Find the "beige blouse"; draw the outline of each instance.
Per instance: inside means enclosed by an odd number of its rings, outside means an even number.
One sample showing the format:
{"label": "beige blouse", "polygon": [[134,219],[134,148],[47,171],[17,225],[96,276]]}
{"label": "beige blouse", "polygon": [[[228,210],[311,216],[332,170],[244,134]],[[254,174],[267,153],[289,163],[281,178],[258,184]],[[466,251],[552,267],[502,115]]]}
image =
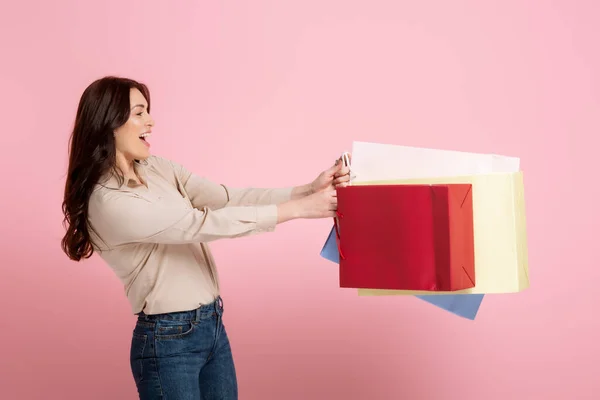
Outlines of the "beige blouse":
{"label": "beige blouse", "polygon": [[146,185],[138,185],[133,180],[120,185],[115,177],[111,177],[98,184],[89,201],[88,216],[91,236],[95,250],[108,264],[120,278],[134,314],[143,311],[147,314],[154,314],[190,310],[211,302],[219,295],[219,281],[216,267],[207,242],[223,238],[231,238],[273,231],[277,223],[277,204],[290,199],[292,188],[272,189],[233,189],[188,172],[184,167],[164,158],[152,156],[145,161],[136,164],[137,171]]}

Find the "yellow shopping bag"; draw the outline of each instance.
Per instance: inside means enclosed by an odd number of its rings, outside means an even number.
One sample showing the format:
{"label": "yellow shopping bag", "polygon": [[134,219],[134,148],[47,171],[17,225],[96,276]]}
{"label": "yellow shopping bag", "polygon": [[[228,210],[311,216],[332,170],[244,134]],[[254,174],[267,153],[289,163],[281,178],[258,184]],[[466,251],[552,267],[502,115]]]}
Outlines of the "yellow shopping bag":
{"label": "yellow shopping bag", "polygon": [[433,184],[466,183],[472,184],[473,196],[474,241],[475,253],[475,272],[476,280],[474,288],[450,292],[434,292],[399,290],[358,289],[360,296],[410,295],[469,294],[508,293],[521,291],[529,287],[525,208],[523,176],[522,171],[513,173],[501,173],[456,177],[449,177],[358,182],[353,185],[392,184]]}

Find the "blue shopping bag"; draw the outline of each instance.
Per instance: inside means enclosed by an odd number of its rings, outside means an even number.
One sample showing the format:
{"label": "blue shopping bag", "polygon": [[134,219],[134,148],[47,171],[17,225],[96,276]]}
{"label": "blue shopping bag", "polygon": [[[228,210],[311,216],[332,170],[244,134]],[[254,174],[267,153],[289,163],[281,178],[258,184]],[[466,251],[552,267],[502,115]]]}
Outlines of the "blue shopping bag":
{"label": "blue shopping bag", "polygon": [[[459,294],[455,295],[447,294],[441,295],[417,295],[416,297],[438,307],[464,318],[474,320],[481,304],[484,294]],[[339,265],[339,254],[336,241],[335,230],[336,229],[332,228],[326,241],[321,251],[320,255],[324,258]]]}

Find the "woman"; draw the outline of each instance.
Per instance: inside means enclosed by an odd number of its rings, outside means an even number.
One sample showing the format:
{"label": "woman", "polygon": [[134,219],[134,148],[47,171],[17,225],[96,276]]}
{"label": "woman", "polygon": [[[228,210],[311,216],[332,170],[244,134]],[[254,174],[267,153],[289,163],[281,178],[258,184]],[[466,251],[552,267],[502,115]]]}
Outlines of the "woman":
{"label": "woman", "polygon": [[339,160],[309,184],[291,188],[271,189],[239,189],[215,183],[192,173],[173,161],[150,155],[149,139],[154,123],[150,115],[150,95],[146,86],[133,80],[115,77],[105,77],[94,82],[85,90],[80,100],[71,139],[68,171],[63,206],[67,231],[62,241],[63,249],[70,259],[78,261],[97,252],[108,264],[122,281],[133,312],[138,318],[132,337],[130,360],[132,373],[141,399],[237,399],[237,380],[229,342],[222,322],[223,308],[217,271],[207,243],[217,239],[238,237],[273,231],[277,224],[297,218],[332,218],[337,208],[335,185],[345,185],[349,178],[347,169]]}

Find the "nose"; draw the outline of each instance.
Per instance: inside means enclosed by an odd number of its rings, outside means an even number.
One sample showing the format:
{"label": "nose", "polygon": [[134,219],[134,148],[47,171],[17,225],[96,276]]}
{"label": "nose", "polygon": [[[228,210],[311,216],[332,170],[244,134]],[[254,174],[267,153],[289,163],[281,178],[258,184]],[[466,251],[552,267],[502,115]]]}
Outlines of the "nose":
{"label": "nose", "polygon": [[147,122],[146,120],[146,125],[150,127],[153,127],[155,123],[152,117],[149,116]]}

